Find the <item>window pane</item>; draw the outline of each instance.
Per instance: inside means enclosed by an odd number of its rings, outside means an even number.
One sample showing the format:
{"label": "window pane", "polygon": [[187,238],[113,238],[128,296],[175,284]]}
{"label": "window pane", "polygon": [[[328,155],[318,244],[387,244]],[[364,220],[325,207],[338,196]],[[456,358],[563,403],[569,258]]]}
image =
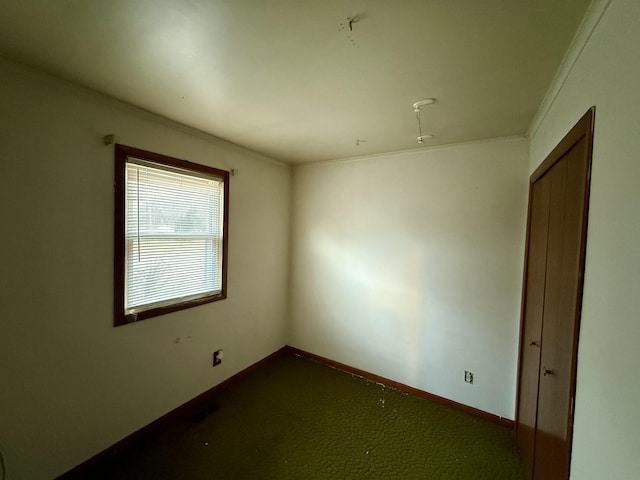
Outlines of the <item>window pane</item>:
{"label": "window pane", "polygon": [[222,239],[223,183],[220,179],[189,175],[179,171],[171,171],[162,166],[153,167],[147,162],[139,163],[129,157],[126,168],[125,227],[125,309],[128,313],[163,304],[220,293],[222,281]]}

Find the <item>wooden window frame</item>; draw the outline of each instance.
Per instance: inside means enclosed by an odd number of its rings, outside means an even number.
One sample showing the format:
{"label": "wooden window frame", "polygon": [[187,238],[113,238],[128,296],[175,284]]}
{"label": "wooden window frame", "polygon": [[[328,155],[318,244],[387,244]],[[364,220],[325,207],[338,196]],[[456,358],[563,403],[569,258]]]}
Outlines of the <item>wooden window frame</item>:
{"label": "wooden window frame", "polygon": [[[115,200],[114,231],[114,326],[120,326],[177,311],[225,299],[227,298],[228,231],[229,203],[229,172],[227,171],[124,145],[115,144],[115,170],[114,193]],[[197,172],[217,177],[223,180],[223,237],[222,242],[221,291],[215,294],[186,301],[180,301],[167,305],[141,311],[134,315],[125,315],[125,264],[126,260],[125,229],[126,214],[125,209],[125,197],[126,193],[125,174],[127,160],[130,157],[180,169],[189,172]]]}

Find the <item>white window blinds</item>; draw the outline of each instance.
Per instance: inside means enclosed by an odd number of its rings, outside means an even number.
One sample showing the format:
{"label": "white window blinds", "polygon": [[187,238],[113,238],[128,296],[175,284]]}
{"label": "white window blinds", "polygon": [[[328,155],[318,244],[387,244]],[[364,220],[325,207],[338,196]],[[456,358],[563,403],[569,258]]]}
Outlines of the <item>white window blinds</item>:
{"label": "white window blinds", "polygon": [[129,157],[126,164],[125,193],[125,314],[129,315],[150,309],[192,300],[220,293],[222,287],[224,184],[222,179],[201,173],[182,170]]}

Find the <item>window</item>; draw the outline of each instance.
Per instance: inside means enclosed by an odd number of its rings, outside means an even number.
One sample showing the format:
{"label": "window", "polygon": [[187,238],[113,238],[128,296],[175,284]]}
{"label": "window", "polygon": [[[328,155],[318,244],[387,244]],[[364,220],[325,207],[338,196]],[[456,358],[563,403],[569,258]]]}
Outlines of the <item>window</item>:
{"label": "window", "polygon": [[227,229],[229,172],[121,145],[115,146],[115,227],[114,326],[121,325],[226,298]]}

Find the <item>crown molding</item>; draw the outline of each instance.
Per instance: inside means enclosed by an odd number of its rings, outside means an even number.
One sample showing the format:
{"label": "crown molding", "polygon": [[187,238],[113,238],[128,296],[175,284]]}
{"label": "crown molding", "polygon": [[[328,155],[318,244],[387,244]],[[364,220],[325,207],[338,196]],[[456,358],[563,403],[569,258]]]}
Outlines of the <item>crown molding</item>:
{"label": "crown molding", "polygon": [[550,110],[572,71],[575,65],[581,56],[590,39],[613,0],[594,0],[590,6],[564,57],[562,62],[555,75],[531,123],[526,136],[529,138],[533,138]]}

